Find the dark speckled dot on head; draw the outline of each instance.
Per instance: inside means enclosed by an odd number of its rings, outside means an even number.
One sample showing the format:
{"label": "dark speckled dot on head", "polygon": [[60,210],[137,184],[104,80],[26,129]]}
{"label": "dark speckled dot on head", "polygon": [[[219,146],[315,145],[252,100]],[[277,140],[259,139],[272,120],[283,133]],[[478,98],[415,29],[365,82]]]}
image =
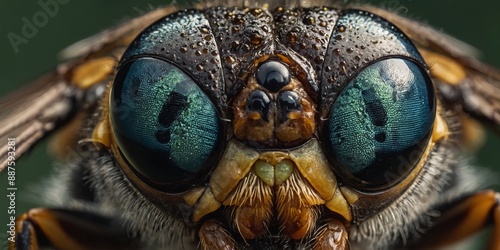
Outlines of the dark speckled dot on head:
{"label": "dark speckled dot on head", "polygon": [[[326,128],[326,132],[329,139],[328,143],[331,147],[331,151],[335,156],[335,161],[343,171],[373,185],[383,185],[385,181],[383,174],[387,171],[393,171],[394,165],[398,163],[399,157],[405,157],[414,150],[421,150],[419,144],[428,140],[435,116],[435,108],[432,85],[425,71],[422,67],[411,61],[402,59],[387,59],[372,64],[363,70],[352,80],[348,83],[340,93],[332,106]],[[414,166],[405,166],[404,172],[412,168]]]}

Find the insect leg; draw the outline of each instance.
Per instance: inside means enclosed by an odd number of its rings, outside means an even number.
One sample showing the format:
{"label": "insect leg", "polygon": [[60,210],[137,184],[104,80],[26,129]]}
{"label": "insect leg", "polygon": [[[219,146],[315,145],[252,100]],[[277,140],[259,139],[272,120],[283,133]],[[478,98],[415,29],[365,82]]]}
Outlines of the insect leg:
{"label": "insect leg", "polygon": [[201,246],[200,249],[205,250],[227,250],[236,249],[236,244],[234,240],[229,233],[220,222],[213,220],[209,220],[204,222],[199,231],[200,242]]}
{"label": "insect leg", "polygon": [[496,250],[500,249],[500,196],[497,192],[497,203],[493,213],[494,221],[494,228],[493,233],[490,240],[490,249],[496,249]]}
{"label": "insect leg", "polygon": [[430,248],[438,248],[456,243],[489,226],[494,225],[494,229],[490,245],[490,249],[500,249],[500,194],[492,190],[485,190],[472,195],[460,201],[453,206],[443,211],[441,217],[436,223],[423,237],[419,242],[415,249]]}
{"label": "insect leg", "polygon": [[325,224],[325,225],[320,228],[316,234],[315,240],[316,242],[313,248],[314,250],[333,249],[343,250],[350,249],[348,238],[347,231],[343,223],[336,219],[332,219]]}
{"label": "insect leg", "polygon": [[81,211],[62,209],[35,208],[18,217],[16,221],[16,238],[15,242],[10,242],[9,248],[20,250],[35,250],[45,246],[51,246],[57,249],[136,249],[138,248],[128,236],[125,230],[115,221],[103,216]]}

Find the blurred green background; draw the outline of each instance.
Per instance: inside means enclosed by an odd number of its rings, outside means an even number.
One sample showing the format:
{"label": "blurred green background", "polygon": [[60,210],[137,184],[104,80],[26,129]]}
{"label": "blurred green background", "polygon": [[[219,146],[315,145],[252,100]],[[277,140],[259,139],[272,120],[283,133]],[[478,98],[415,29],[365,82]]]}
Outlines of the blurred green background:
{"label": "blurred green background", "polygon": [[[88,1],[65,0],[67,4],[59,5],[59,9],[53,17],[49,17],[47,22],[44,26],[39,28],[35,36],[29,39],[28,44],[20,44],[17,54],[11,45],[7,36],[10,32],[21,34],[21,29],[23,25],[23,17],[30,19],[39,12],[43,10],[36,1],[3,0],[0,5],[0,96],[19,88],[41,74],[53,68],[58,62],[56,55],[60,50],[73,43],[148,10],[151,6],[168,5],[170,1],[151,0],[147,1],[134,0]],[[472,45],[484,52],[483,60],[493,65],[500,68],[500,16],[497,12],[500,8],[500,1],[477,0],[473,1],[467,0],[426,1],[406,0],[387,0],[385,1],[366,1],[378,6],[382,5],[397,12],[417,19],[427,23]],[[16,212],[18,216],[29,208],[37,206],[38,201],[28,194],[37,189],[36,184],[42,179],[48,176],[53,163],[46,153],[46,142],[39,145],[22,159],[17,162],[16,184],[18,188]],[[488,167],[500,172],[500,139],[489,134],[486,146],[478,155],[477,162],[482,166]],[[5,197],[7,176],[5,172],[0,174],[0,225],[4,225],[0,231],[0,242],[3,242],[7,220],[7,205]],[[0,244],[0,249],[5,245]]]}

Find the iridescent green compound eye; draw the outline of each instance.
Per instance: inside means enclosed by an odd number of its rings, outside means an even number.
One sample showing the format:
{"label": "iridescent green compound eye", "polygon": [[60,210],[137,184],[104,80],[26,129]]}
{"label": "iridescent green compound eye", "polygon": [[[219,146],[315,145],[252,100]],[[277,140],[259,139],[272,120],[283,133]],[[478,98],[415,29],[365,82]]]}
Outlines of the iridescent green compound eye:
{"label": "iridescent green compound eye", "polygon": [[419,65],[410,60],[394,58],[375,62],[364,69],[344,87],[333,104],[329,113],[329,119],[326,123],[324,133],[326,137],[324,144],[335,169],[348,184],[362,190],[373,191],[387,188],[396,184],[403,178],[407,176],[417,164],[424,152],[430,137],[435,117],[435,96],[432,83],[426,71]]}
{"label": "iridescent green compound eye", "polygon": [[182,192],[197,184],[206,177],[211,169],[210,162],[216,152],[223,133],[220,119],[215,107],[206,95],[189,76],[172,64],[162,60],[151,58],[138,58],[125,63],[118,71],[111,93],[110,113],[114,136],[124,157],[137,175],[151,185],[167,192]]}

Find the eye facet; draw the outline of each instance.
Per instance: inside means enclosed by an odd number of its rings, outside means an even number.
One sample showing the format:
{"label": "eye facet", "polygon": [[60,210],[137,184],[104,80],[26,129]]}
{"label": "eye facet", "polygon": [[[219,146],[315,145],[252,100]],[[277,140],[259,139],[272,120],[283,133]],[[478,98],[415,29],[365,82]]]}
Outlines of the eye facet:
{"label": "eye facet", "polygon": [[422,67],[411,61],[403,59],[386,59],[374,63],[363,70],[344,87],[333,104],[329,113],[329,118],[324,127],[324,133],[326,138],[324,143],[333,165],[347,183],[361,190],[374,191],[384,189],[392,186],[408,175],[418,162],[424,152],[430,137],[435,115],[435,98],[432,83],[426,72]]}
{"label": "eye facet", "polygon": [[111,94],[110,115],[114,135],[121,151],[127,161],[137,175],[151,185],[167,192],[182,192],[197,184],[206,177],[210,169],[210,163],[216,153],[218,145],[223,134],[221,122],[215,107],[209,99],[191,78],[174,65],[158,59],[150,58],[139,58],[124,64],[119,70],[116,76]]}

